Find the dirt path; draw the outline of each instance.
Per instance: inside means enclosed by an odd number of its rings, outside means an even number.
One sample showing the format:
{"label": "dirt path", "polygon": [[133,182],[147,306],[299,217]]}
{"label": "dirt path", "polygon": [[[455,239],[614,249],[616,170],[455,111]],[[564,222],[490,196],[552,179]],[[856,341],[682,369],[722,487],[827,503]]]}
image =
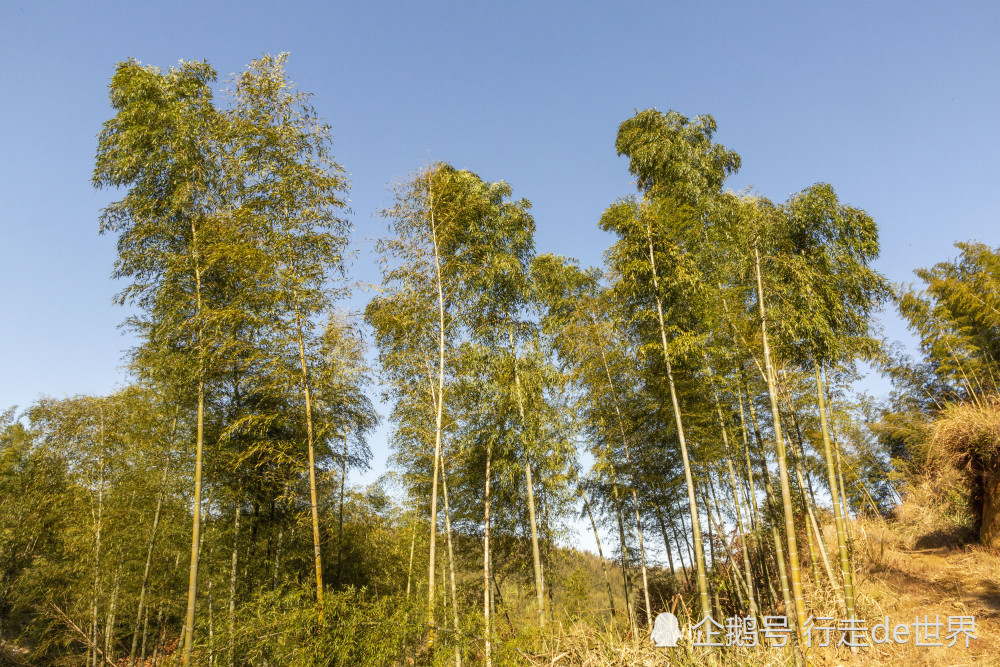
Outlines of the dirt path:
{"label": "dirt path", "polygon": [[[860,575],[861,609],[871,624],[879,622],[888,616],[891,624],[908,624],[911,633],[905,645],[883,644],[877,649],[885,664],[942,666],[975,665],[1000,666],[1000,557],[977,547],[910,550],[889,549],[879,545],[876,550],[868,548],[871,565]],[[925,614],[932,623],[936,615],[942,624],[939,641],[945,643],[943,647],[916,646],[913,625],[916,620],[923,621]],[[953,647],[947,646],[949,616],[955,618],[974,616],[976,639],[970,639],[968,649],[964,644],[964,636],[960,636]]]}

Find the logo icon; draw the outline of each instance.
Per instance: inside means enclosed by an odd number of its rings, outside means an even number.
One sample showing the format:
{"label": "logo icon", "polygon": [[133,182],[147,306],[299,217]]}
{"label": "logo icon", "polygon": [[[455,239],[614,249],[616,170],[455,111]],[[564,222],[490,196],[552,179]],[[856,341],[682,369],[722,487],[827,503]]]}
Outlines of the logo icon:
{"label": "logo icon", "polygon": [[678,640],[681,636],[678,620],[674,614],[668,612],[664,612],[656,616],[651,636],[655,646],[660,647],[676,647]]}

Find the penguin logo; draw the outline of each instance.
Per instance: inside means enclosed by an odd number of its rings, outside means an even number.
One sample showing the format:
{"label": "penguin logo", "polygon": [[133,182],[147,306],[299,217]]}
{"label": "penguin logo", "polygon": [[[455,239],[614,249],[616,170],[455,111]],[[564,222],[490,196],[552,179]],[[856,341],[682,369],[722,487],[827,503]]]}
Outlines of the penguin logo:
{"label": "penguin logo", "polygon": [[651,637],[653,642],[656,647],[676,647],[678,640],[681,636],[678,620],[674,614],[667,612],[658,614],[655,619]]}

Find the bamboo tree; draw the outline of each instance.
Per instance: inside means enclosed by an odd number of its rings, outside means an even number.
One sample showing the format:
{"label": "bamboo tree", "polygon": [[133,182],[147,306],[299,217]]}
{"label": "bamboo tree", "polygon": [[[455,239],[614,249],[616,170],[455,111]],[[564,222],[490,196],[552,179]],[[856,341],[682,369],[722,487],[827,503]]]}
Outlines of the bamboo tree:
{"label": "bamboo tree", "polygon": [[[610,576],[604,556],[597,525],[586,494],[578,476],[578,472],[575,465],[572,466],[575,489],[582,501],[592,529],[598,551],[598,555],[604,576],[607,589],[611,617],[615,618],[615,610],[614,597],[612,589]],[[673,571],[672,560],[671,562],[671,570]],[[669,554],[669,543],[667,547]]]}
{"label": "bamboo tree", "polygon": [[315,352],[310,361],[310,376],[314,392],[319,450],[330,465],[339,463],[339,483],[337,506],[337,585],[343,585],[345,501],[347,478],[350,467],[368,467],[372,454],[366,439],[379,422],[380,418],[364,389],[371,384],[368,363],[365,359],[366,350],[359,328],[359,323],[345,313],[333,311],[329,315],[314,346]]}
{"label": "bamboo tree", "polygon": [[253,62],[237,81],[232,118],[235,152],[241,159],[235,168],[241,170],[238,193],[243,203],[241,213],[249,226],[258,226],[267,231],[255,257],[267,289],[271,290],[297,353],[298,369],[297,384],[303,396],[317,603],[321,624],[323,619],[323,575],[316,479],[316,456],[317,434],[313,386],[306,349],[310,342],[308,323],[317,314],[328,308],[330,296],[329,278],[345,274],[345,251],[351,224],[339,216],[347,186],[343,168],[330,157],[329,126],[318,121],[305,93],[295,91],[284,70],[287,53],[274,58],[266,56]]}
{"label": "bamboo tree", "polygon": [[[667,535],[666,522],[664,521],[663,514],[667,506],[667,500],[662,487],[657,481],[653,485],[655,500],[653,505],[655,514],[660,527],[665,549],[667,552],[668,560],[673,577],[678,581],[672,553],[671,542]],[[673,521],[669,522],[674,536],[673,543],[677,549],[677,555],[680,562],[681,573],[684,579],[685,585],[690,586],[690,582],[683,558],[683,554],[676,533],[676,528]]]}
{"label": "bamboo tree", "polygon": [[797,629],[800,643],[804,643],[803,630],[806,620],[795,531],[784,440],[778,408],[775,373],[772,365],[767,335],[767,320],[761,278],[759,250],[754,248],[754,264],[758,295],[758,301],[761,323],[761,331],[765,369],[771,408],[776,450],[779,469],[779,478],[790,569],[789,575]]}
{"label": "bamboo tree", "polygon": [[743,514],[737,490],[737,485],[730,455],[730,448],[727,431],[721,413],[721,409],[717,403],[719,411],[720,425],[723,436],[723,443],[726,450],[726,463],[733,495],[734,506],[737,516],[737,526],[739,530],[744,567],[745,583],[748,596],[750,614],[756,617],[758,613],[757,603],[754,593],[754,584],[752,578],[747,533],[744,525]]}
{"label": "bamboo tree", "polygon": [[236,607],[238,562],[240,527],[240,520],[242,513],[242,509],[238,503],[234,505],[233,532],[233,538],[231,554],[231,562],[229,582],[228,611],[228,663],[230,667],[234,666],[236,659],[235,641],[236,631],[236,623],[235,619]]}
{"label": "bamboo tree", "polygon": [[[544,586],[541,562],[534,499],[534,485],[532,477],[531,462],[526,449],[524,462],[525,480],[527,494],[532,553],[534,570],[538,624],[540,628],[545,628],[544,601]],[[517,358],[515,353],[513,360],[515,388],[520,419],[523,426],[525,419],[523,400],[521,389],[520,375],[517,369]]]}
{"label": "bamboo tree", "polygon": [[213,154],[219,142],[219,115],[213,106],[210,85],[216,75],[207,63],[186,63],[164,74],[155,68],[143,67],[133,60],[119,64],[110,87],[112,107],[119,113],[101,131],[93,181],[96,187],[132,187],[123,199],[108,206],[102,214],[101,231],[120,233],[119,254],[114,276],[135,280],[118,297],[120,303],[135,302],[154,315],[155,327],[134,319],[135,327],[148,336],[171,330],[192,329],[196,360],[191,377],[197,396],[194,493],[192,500],[192,545],[182,662],[188,666],[191,657],[197,589],[205,407],[205,389],[210,347],[216,346],[206,325],[204,283],[207,259],[215,257],[207,222],[218,213],[219,170]]}
{"label": "bamboo tree", "polygon": [[[758,449],[758,456],[761,469],[761,474],[765,484],[765,495],[770,517],[768,521],[775,551],[775,558],[778,570],[781,591],[786,614],[792,610],[792,603],[791,588],[786,565],[784,551],[778,531],[774,523],[779,513],[774,489],[768,472],[763,442],[753,400],[748,396],[748,406],[754,435],[754,439]],[[742,410],[742,400],[741,403],[741,419],[745,439],[746,437],[747,427]]]}
{"label": "bamboo tree", "polygon": [[[1000,350],[995,332],[1000,321],[1000,305],[996,296],[1000,282],[1000,250],[980,242],[961,242],[954,245],[960,252],[956,258],[913,271],[923,283],[920,289],[912,285],[905,286],[896,298],[897,308],[909,328],[919,339],[923,358],[931,363],[931,376],[936,385],[933,393],[948,400],[982,405],[986,396],[995,392],[1000,381]],[[994,527],[986,525],[983,530],[991,532]]]}
{"label": "bamboo tree", "polygon": [[[441,464],[441,477],[445,515],[447,545],[453,619],[453,627],[457,641],[460,630],[457,596],[457,588],[455,574],[455,561],[452,540],[451,515],[448,500],[447,473],[442,459]],[[456,641],[455,654],[456,667],[461,667],[461,645]]]}
{"label": "bamboo tree", "polygon": [[[430,499],[432,529],[429,548],[428,621],[431,627],[430,642],[433,646],[434,602],[435,536],[438,470],[445,432],[445,404],[448,396],[449,358],[466,325],[479,332],[501,301],[488,293],[492,282],[504,265],[491,259],[498,253],[510,252],[508,244],[529,244],[533,223],[527,214],[528,202],[505,202],[511,191],[505,183],[488,184],[470,172],[456,170],[447,164],[435,164],[398,190],[394,207],[387,212],[397,236],[382,241],[379,248],[402,261],[399,266],[386,269],[385,281],[393,290],[371,302],[366,317],[375,327],[384,370],[392,376],[397,398],[411,400],[410,378],[427,377],[428,369],[433,368],[432,416],[433,424]],[[397,414],[402,415],[405,403],[397,402]],[[465,310],[457,308],[464,299]],[[404,321],[404,312],[413,318]]]}
{"label": "bamboo tree", "polygon": [[784,208],[788,250],[787,271],[795,271],[801,284],[790,307],[812,312],[807,331],[790,327],[786,336],[804,341],[796,350],[809,350],[812,361],[800,360],[801,365],[813,371],[827,473],[837,528],[845,603],[849,618],[855,614],[853,577],[846,544],[843,516],[840,511],[838,485],[833,474],[834,460],[831,450],[819,365],[829,360],[841,359],[850,364],[859,356],[870,359],[877,355],[879,346],[870,331],[870,316],[891,292],[884,278],[868,266],[879,252],[877,229],[872,219],[862,210],[840,204],[831,186],[819,183],[790,198]]}
{"label": "bamboo tree", "polygon": [[99,476],[97,490],[97,505],[96,512],[92,511],[95,517],[94,522],[94,569],[93,580],[91,630],[92,657],[93,663],[96,667],[98,660],[98,602],[101,592],[100,588],[101,554],[101,538],[103,519],[106,465],[104,459],[105,441],[104,406],[99,404],[99,449],[101,455],[98,461]]}
{"label": "bamboo tree", "polygon": [[[592,270],[582,271],[571,261],[552,255],[540,255],[532,263],[532,272],[539,298],[545,306],[541,325],[553,338],[554,346],[559,356],[575,367],[575,379],[587,388],[591,421],[597,419],[599,432],[604,430],[604,416],[597,417],[608,398],[613,406],[616,438],[623,448],[630,484],[639,545],[640,561],[647,618],[651,618],[651,611],[643,531],[637,489],[636,464],[632,456],[626,429],[626,419],[609,357],[619,346],[614,334],[606,331],[615,327],[614,316],[602,302],[598,273]],[[625,561],[627,556],[624,527],[621,515],[618,481],[612,439],[606,439],[606,448],[601,457],[608,463],[612,481],[613,502],[619,523],[620,547]],[[626,589],[627,607],[631,609],[629,578],[626,568],[623,572]]]}
{"label": "bamboo tree", "polygon": [[[600,348],[602,362],[608,381],[608,388],[612,397],[626,462],[631,476],[631,491],[638,539],[643,590],[647,623],[652,619],[647,572],[646,559],[640,510],[636,489],[635,469],[631,457],[627,438],[624,428],[624,421],[614,381],[611,375],[604,342],[598,332],[598,344]],[[590,317],[593,323],[593,316]]]}
{"label": "bamboo tree", "polygon": [[408,599],[411,591],[412,569],[414,552],[416,543],[416,525],[414,522],[411,527],[411,541],[408,565],[406,595],[407,600]]}
{"label": "bamboo tree", "polygon": [[[634,294],[641,279],[655,308],[655,321],[668,383],[687,488],[701,609],[704,617],[712,614],[707,585],[699,516],[691,467],[673,370],[674,351],[686,351],[693,343],[693,335],[671,322],[674,341],[668,341],[664,299],[669,293],[678,307],[698,286],[697,272],[690,264],[689,226],[718,192],[726,175],[739,168],[739,155],[711,141],[716,125],[710,116],[699,117],[693,122],[675,112],[663,113],[650,109],[638,113],[619,127],[616,143],[617,153],[629,156],[631,173],[637,177],[639,190],[645,195],[641,203],[623,201],[605,213],[601,223],[603,229],[617,232],[621,239],[609,255],[623,279],[632,283],[626,287]],[[667,275],[671,276],[671,284],[660,286]],[[661,266],[666,260],[671,266]]]}
{"label": "bamboo tree", "polygon": [[608,464],[612,479],[613,500],[616,510],[618,524],[621,555],[621,563],[625,593],[626,608],[634,635],[638,631],[636,615],[632,598],[632,582],[630,572],[630,560],[621,508],[621,499],[619,495],[617,476],[615,471],[613,462],[609,460]]}
{"label": "bamboo tree", "polygon": [[[347,463],[348,457],[348,433],[345,425],[343,437],[343,451],[341,457],[341,468],[338,519],[338,546],[337,579],[339,585],[342,580],[342,573],[344,542],[343,540],[344,520],[344,502],[346,486]],[[415,528],[414,526],[410,554],[410,573],[408,573],[407,592],[407,597],[409,594],[409,577],[412,570],[412,559],[415,540]]]}
{"label": "bamboo tree", "polygon": [[484,611],[484,641],[485,663],[488,667],[492,667],[492,640],[491,607],[492,599],[490,585],[491,569],[490,532],[490,505],[491,499],[490,495],[491,477],[492,439],[488,439],[486,451],[484,494],[484,516],[483,520],[484,530],[483,567],[484,585],[483,589]]}

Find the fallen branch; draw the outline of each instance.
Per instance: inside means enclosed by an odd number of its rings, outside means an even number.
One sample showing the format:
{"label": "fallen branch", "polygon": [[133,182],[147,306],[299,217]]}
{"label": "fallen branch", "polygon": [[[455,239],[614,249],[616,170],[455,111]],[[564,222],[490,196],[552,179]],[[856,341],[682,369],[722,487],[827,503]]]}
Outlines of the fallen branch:
{"label": "fallen branch", "polygon": [[67,625],[81,635],[87,643],[90,648],[93,648],[110,667],[116,667],[115,663],[110,660],[98,646],[93,643],[88,635],[77,625],[54,603],[50,603],[53,608],[62,618]]}

